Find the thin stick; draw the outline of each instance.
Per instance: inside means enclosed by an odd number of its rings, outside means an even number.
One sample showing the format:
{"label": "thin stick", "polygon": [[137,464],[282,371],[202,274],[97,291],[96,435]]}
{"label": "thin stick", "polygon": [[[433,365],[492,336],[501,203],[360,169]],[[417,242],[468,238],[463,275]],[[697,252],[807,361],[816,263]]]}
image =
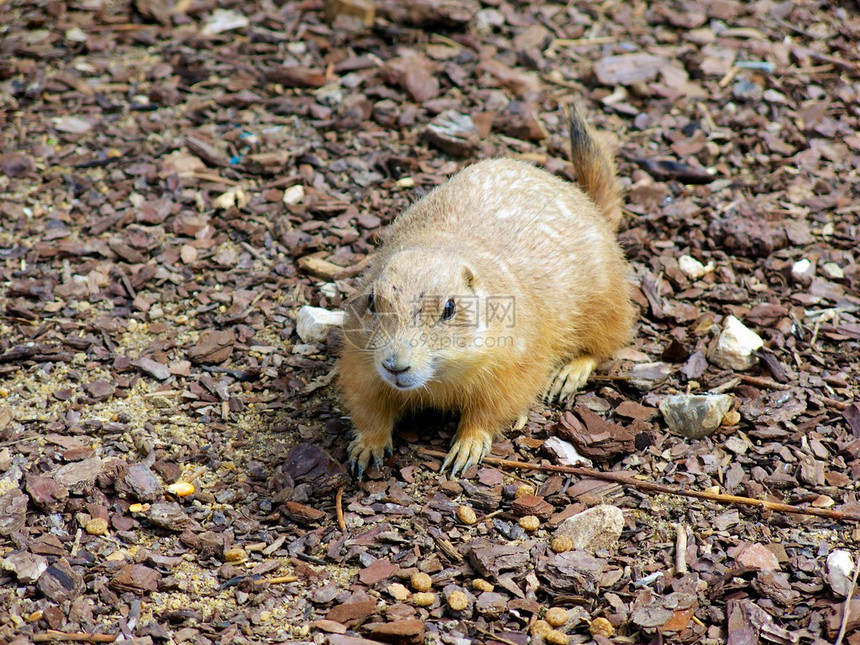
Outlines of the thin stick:
{"label": "thin stick", "polygon": [[190,173],[193,178],[205,181],[209,181],[215,183],[222,183],[231,186],[239,186],[242,184],[237,181],[222,177],[217,174],[204,171],[194,171]]}
{"label": "thin stick", "polygon": [[117,639],[117,635],[105,634],[98,633],[94,634],[80,633],[70,633],[53,630],[48,630],[46,633],[34,634],[32,638],[33,642],[70,641],[79,642],[102,643],[112,643]]}
{"label": "thin stick", "polygon": [[298,579],[298,577],[294,575],[282,575],[284,576],[279,576],[262,579],[254,581],[254,584],[278,584],[296,582]]}
{"label": "thin stick", "polygon": [[688,570],[686,562],[687,538],[687,534],[685,525],[681,523],[674,524],[676,532],[676,542],[675,565],[676,572],[679,574],[685,574]]}
{"label": "thin stick", "polygon": [[791,388],[791,386],[786,384],[780,383],[772,379],[761,377],[757,377],[745,374],[741,376],[742,382],[752,385],[783,391]]}
{"label": "thin stick", "polygon": [[553,46],[568,46],[591,45],[598,45],[611,43],[616,41],[617,37],[612,37],[604,36],[606,37],[585,38],[571,39],[557,38],[552,41]]}
{"label": "thin stick", "polygon": [[335,501],[336,505],[336,513],[337,517],[338,525],[341,531],[346,531],[346,526],[342,506],[342,500],[344,487],[340,486],[336,493],[336,497]]}
{"label": "thin stick", "polygon": [[[860,522],[860,513],[810,507],[804,508],[793,506],[788,504],[726,494],[692,490],[635,479],[630,474],[614,472],[603,472],[581,467],[554,465],[543,465],[488,457],[484,459],[484,463],[510,468],[569,474],[627,485],[642,491],[668,494],[737,505],[763,508],[780,512],[815,516],[842,521]],[[420,447],[419,452],[428,456],[444,458],[446,453]]]}
{"label": "thin stick", "polygon": [[489,637],[498,642],[503,643],[506,645],[515,645],[517,644],[513,641],[505,638],[493,633],[478,626],[474,626],[475,630]]}
{"label": "thin stick", "polygon": [[841,645],[846,630],[849,617],[851,601],[860,570],[860,554],[856,554],[851,586],[847,594],[840,626],[840,629],[834,645]]}

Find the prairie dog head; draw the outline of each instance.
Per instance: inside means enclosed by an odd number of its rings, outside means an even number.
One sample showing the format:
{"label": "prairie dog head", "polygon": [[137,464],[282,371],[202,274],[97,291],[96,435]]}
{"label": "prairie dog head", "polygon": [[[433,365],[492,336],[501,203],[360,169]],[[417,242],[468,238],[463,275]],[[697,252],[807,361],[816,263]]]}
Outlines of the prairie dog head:
{"label": "prairie dog head", "polygon": [[470,261],[446,249],[403,249],[385,258],[371,271],[360,292],[348,305],[345,323],[345,342],[367,353],[379,377],[394,389],[404,391],[427,387],[433,383],[451,381],[460,373],[481,364],[487,352],[504,343],[514,343],[497,332],[505,312],[512,316],[512,304],[505,303],[503,298],[489,296],[478,272]]}

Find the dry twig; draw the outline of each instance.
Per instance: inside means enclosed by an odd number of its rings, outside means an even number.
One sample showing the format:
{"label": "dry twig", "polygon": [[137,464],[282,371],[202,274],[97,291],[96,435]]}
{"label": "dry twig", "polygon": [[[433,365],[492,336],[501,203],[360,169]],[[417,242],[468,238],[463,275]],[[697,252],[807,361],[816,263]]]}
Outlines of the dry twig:
{"label": "dry twig", "polygon": [[92,634],[77,632],[63,632],[56,630],[48,630],[46,633],[34,634],[32,638],[33,642],[69,641],[76,642],[103,643],[112,643],[117,639],[117,635],[96,633]]}
{"label": "dry twig", "polygon": [[345,489],[341,486],[337,489],[335,502],[336,504],[336,513],[337,517],[338,525],[341,531],[345,531],[346,527],[342,505],[343,490]]}
{"label": "dry twig", "polygon": [[[726,494],[683,489],[678,487],[634,479],[631,474],[615,472],[603,472],[581,467],[565,466],[546,464],[536,464],[489,457],[484,459],[485,463],[502,467],[577,475],[583,477],[613,482],[632,487],[644,492],[659,493],[688,497],[733,505],[757,507],[780,512],[821,517],[841,521],[860,522],[860,513],[811,507],[803,508],[782,503]],[[444,452],[422,448],[418,451],[425,455],[440,458],[447,456]]]}

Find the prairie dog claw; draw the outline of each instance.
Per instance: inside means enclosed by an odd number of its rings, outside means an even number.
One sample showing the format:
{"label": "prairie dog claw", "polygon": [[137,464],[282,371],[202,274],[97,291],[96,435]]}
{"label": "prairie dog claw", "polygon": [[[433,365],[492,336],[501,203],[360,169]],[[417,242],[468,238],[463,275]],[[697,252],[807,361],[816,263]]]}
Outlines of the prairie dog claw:
{"label": "prairie dog claw", "polygon": [[597,365],[597,361],[592,356],[582,356],[571,361],[564,365],[555,372],[551,378],[544,397],[547,402],[563,401],[585,384],[591,373]]}
{"label": "prairie dog claw", "polygon": [[348,446],[350,469],[358,480],[361,478],[372,460],[377,469],[381,469],[386,455],[392,454],[393,448],[392,440],[390,436],[382,442],[373,442],[369,441],[367,435],[357,434]]}
{"label": "prairie dog claw", "polygon": [[458,472],[463,473],[473,465],[479,464],[489,452],[492,446],[492,437],[490,433],[483,431],[470,433],[468,437],[456,438],[443,463],[441,470],[443,472],[451,465],[450,473],[453,478]]}

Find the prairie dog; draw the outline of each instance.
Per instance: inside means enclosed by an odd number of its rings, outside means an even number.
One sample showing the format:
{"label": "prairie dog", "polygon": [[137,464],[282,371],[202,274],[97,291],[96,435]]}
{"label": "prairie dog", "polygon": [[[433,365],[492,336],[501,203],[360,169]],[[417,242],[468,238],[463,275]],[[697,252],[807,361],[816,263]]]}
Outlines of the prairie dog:
{"label": "prairie dog", "polygon": [[460,411],[459,426],[442,470],[450,466],[452,476],[483,460],[496,436],[525,413],[543,392],[549,399],[564,399],[583,385],[596,365],[629,341],[634,320],[627,279],[627,264],[614,236],[621,217],[620,192],[613,159],[598,146],[587,123],[574,110],[570,116],[571,157],[577,178],[574,185],[527,163],[506,159],[484,160],[464,169],[411,206],[389,227],[385,240],[364,277],[357,296],[347,305],[338,381],[342,399],[356,429],[349,450],[351,464],[360,476],[372,460],[378,466],[391,447],[393,426],[406,411],[423,408]]}

